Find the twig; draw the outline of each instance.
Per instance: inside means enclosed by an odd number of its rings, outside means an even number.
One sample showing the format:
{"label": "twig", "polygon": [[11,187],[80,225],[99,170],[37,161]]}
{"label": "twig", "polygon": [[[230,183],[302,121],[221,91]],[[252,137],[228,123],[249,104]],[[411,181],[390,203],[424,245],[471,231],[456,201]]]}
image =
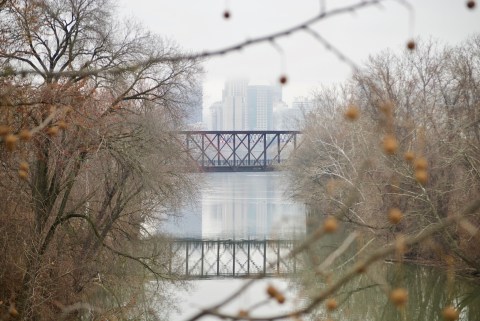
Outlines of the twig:
{"label": "twig", "polygon": [[[247,320],[256,321],[270,321],[291,318],[293,314],[299,316],[310,312],[320,303],[334,294],[344,285],[352,279],[360,274],[360,272],[368,267],[373,263],[397,251],[399,246],[398,241],[393,243],[375,251],[361,262],[351,268],[339,279],[334,282],[312,299],[308,305],[293,312],[276,314],[266,317],[253,317],[249,316]],[[466,216],[475,212],[480,209],[480,198],[471,203],[461,214],[448,217],[438,223],[431,225],[420,233],[413,237],[404,238],[401,245],[410,246],[421,242],[427,239],[433,235],[441,231],[452,224],[460,222]],[[221,313],[217,311],[205,310],[200,314],[186,321],[192,321],[197,319],[201,316],[208,314],[215,316],[222,319],[238,320],[246,318],[241,316]]]}
{"label": "twig", "polygon": [[358,237],[358,233],[356,232],[352,232],[337,249],[328,256],[324,261],[317,269],[317,270],[322,271],[329,267],[339,256],[345,252],[354,240]]}
{"label": "twig", "polygon": [[[303,30],[307,30],[311,26],[325,19],[343,14],[352,12],[384,2],[385,0],[372,0],[370,1],[361,1],[355,4],[333,9],[329,11],[322,11],[315,16],[289,28],[266,35],[243,41],[220,49],[190,54],[165,56],[147,59],[138,63],[122,67],[111,68],[107,67],[87,70],[53,72],[43,73],[48,77],[56,77],[91,76],[106,73],[115,74],[138,69],[145,65],[192,60],[200,60],[220,56],[249,47],[253,45],[265,42],[271,42],[277,39],[285,37]],[[15,75],[39,74],[37,70],[9,70],[0,72],[0,77],[5,77]],[[330,45],[329,48],[338,56],[339,51]],[[350,61],[343,55],[338,57],[347,62]],[[324,39],[323,44],[328,44]]]}

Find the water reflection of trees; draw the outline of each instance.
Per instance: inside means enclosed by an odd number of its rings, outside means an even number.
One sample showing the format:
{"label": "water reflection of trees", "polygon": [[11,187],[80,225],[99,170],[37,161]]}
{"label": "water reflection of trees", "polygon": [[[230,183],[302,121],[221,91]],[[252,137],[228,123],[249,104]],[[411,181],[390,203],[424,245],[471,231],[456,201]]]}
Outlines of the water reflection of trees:
{"label": "water reflection of trees", "polygon": [[[446,271],[435,268],[402,263],[389,263],[379,262],[369,267],[365,274],[361,274],[343,287],[337,294],[335,298],[338,303],[338,308],[333,312],[328,312],[324,306],[320,306],[308,316],[310,320],[325,320],[329,319],[350,321],[363,320],[375,321],[380,320],[389,320],[436,321],[444,320],[441,313],[445,306],[452,305],[460,311],[460,320],[471,321],[480,320],[480,286],[464,279],[451,275]],[[333,264],[327,274],[320,274],[313,269],[332,253],[341,243],[345,237],[345,233],[339,233],[325,238],[314,248],[307,251],[305,258],[306,269],[297,280],[297,284],[302,295],[308,298],[323,290],[327,285],[341,277],[345,270],[352,267],[355,261],[352,257],[362,246],[361,244],[352,245],[349,250],[336,260],[337,265]],[[389,290],[391,286],[402,286],[408,290],[408,304],[400,311],[388,299]]]}
{"label": "water reflection of trees", "polygon": [[129,244],[128,253],[136,253],[138,260],[134,261],[121,257],[117,258],[112,265],[99,267],[100,271],[108,270],[108,273],[100,272],[94,278],[93,285],[84,299],[79,303],[66,307],[61,307],[63,311],[59,318],[61,320],[71,320],[69,313],[77,312],[75,316],[80,320],[169,320],[178,307],[179,298],[177,292],[188,288],[186,282],[169,274],[168,269],[169,264],[176,255],[170,251],[168,240],[161,236],[151,236],[144,238],[139,242]]}

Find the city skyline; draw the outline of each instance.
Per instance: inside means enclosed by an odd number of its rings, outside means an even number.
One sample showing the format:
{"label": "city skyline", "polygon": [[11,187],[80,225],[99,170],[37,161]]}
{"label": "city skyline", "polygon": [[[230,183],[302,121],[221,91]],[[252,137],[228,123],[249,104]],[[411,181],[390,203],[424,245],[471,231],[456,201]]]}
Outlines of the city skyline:
{"label": "city skyline", "polygon": [[301,126],[300,124],[304,116],[313,109],[313,101],[306,97],[298,97],[290,106],[283,101],[283,88],[280,84],[259,85],[254,82],[251,84],[244,78],[226,80],[222,93],[222,100],[213,102],[204,113],[204,126],[210,130],[298,130]]}
{"label": "city skyline", "polygon": [[[321,7],[318,0],[304,1],[300,3],[281,0],[266,0],[261,2],[250,0],[236,2],[179,0],[174,3],[165,1],[141,0],[133,2],[123,0],[118,3],[122,13],[130,17],[141,17],[143,24],[151,30],[178,44],[179,48],[191,52],[201,52],[223,48],[255,37],[268,35],[275,30],[284,30],[318,13]],[[360,66],[370,57],[388,49],[397,53],[404,50],[409,39],[437,40],[442,44],[459,44],[480,29],[478,22],[479,11],[468,10],[462,2],[443,0],[425,0],[410,3],[411,10],[397,1],[390,1],[355,12],[337,16],[314,25],[313,29],[351,60]],[[279,39],[273,43],[267,42],[204,61],[204,109],[208,109],[215,101],[220,101],[225,80],[246,76],[261,85],[278,83],[280,76],[284,74],[288,79],[283,89],[283,100],[290,105],[296,97],[308,96],[321,85],[329,85],[345,81],[352,76],[352,68],[308,33],[303,31]],[[327,9],[344,6],[352,1],[341,0],[328,3]],[[230,13],[229,19],[224,19],[223,13],[227,8]]]}

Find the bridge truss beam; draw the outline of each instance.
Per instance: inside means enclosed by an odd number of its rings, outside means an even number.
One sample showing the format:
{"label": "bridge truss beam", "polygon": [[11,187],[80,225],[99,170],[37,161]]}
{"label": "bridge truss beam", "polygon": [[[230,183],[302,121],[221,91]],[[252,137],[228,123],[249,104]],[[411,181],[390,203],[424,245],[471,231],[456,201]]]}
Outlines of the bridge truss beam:
{"label": "bridge truss beam", "polygon": [[298,131],[184,131],[179,133],[185,136],[185,144],[192,157],[197,163],[202,171],[237,171],[260,170],[262,171],[271,170],[277,165],[281,164],[286,158],[289,152],[297,148],[297,136],[301,133]]}

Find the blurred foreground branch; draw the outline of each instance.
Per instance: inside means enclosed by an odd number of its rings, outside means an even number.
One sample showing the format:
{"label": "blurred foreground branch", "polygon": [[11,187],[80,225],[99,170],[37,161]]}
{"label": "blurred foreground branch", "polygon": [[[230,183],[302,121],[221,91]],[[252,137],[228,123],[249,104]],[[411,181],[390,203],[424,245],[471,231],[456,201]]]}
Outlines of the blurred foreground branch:
{"label": "blurred foreground branch", "polygon": [[[303,31],[313,35],[326,49],[331,51],[343,61],[347,62],[350,66],[355,67],[355,64],[351,61],[340,51],[334,47],[310,27],[321,21],[340,15],[355,12],[361,9],[380,4],[387,0],[372,0],[368,1],[360,1],[357,3],[325,11],[323,10],[314,17],[307,19],[296,25],[265,35],[242,41],[238,43],[215,50],[208,50],[203,52],[188,54],[169,54],[150,58],[130,64],[124,64],[117,66],[108,66],[100,68],[82,68],[78,70],[50,72],[45,73],[48,78],[57,77],[79,77],[94,76],[107,73],[114,74],[120,74],[124,72],[136,71],[145,66],[153,65],[161,63],[171,63],[183,61],[194,61],[221,56],[250,47],[250,46],[266,42],[273,42],[278,39]],[[0,77],[5,77],[14,75],[21,76],[25,76],[29,74],[37,74],[39,70],[33,70],[27,69],[17,70],[13,68],[0,71]],[[407,1],[400,1],[409,11],[412,10]]]}
{"label": "blurred foreground branch", "polygon": [[476,212],[480,209],[480,199],[477,199],[467,206],[461,213],[448,217],[437,223],[432,224],[417,235],[409,237],[398,237],[396,241],[371,253],[348,270],[337,280],[333,282],[311,300],[306,306],[291,312],[285,313],[274,314],[264,317],[255,317],[248,314],[234,314],[222,313],[220,310],[222,307],[248,288],[256,279],[250,280],[226,300],[200,312],[186,321],[194,321],[208,315],[214,316],[220,319],[239,320],[247,320],[258,321],[287,319],[293,316],[299,316],[307,314],[328,298],[332,296],[344,285],[357,276],[365,272],[369,266],[376,262],[385,258],[389,255],[398,252],[404,252],[406,248],[420,243],[428,239],[441,232],[453,224],[461,223],[467,216]]}

